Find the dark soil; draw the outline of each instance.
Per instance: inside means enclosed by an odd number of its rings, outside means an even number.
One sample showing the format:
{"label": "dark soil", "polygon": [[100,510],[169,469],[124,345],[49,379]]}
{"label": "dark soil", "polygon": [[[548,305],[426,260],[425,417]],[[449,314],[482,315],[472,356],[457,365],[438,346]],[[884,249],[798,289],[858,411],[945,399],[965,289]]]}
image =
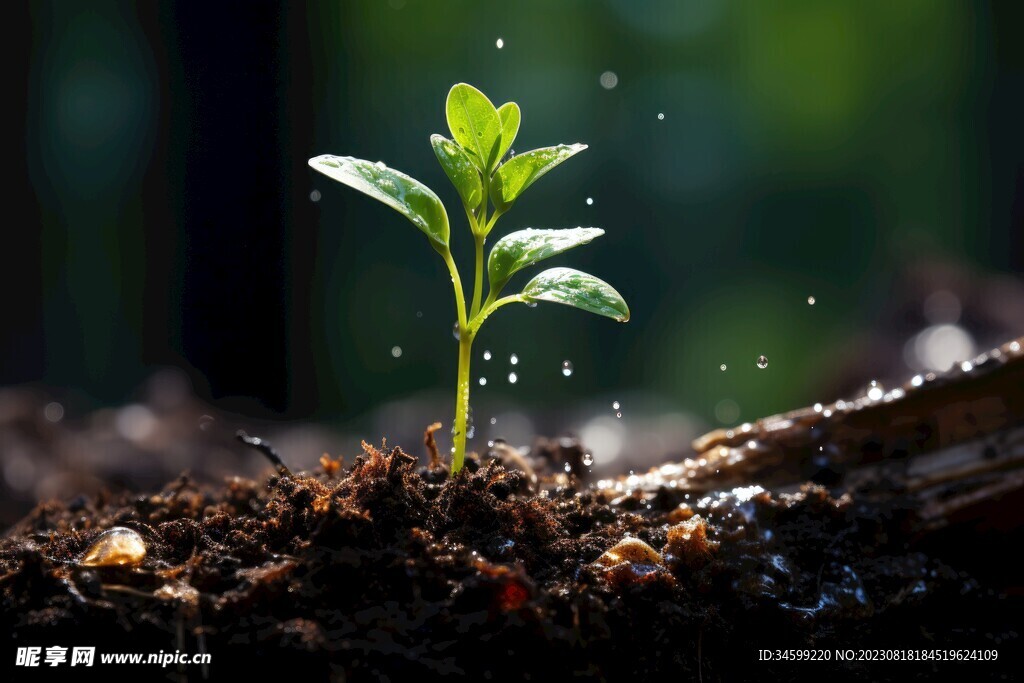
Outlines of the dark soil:
{"label": "dark soil", "polygon": [[[958,676],[984,680],[1010,679],[1020,668],[1021,581],[997,582],[961,571],[980,551],[1005,564],[1021,534],[1007,535],[1004,547],[952,546],[923,531],[912,511],[895,500],[880,504],[831,495],[810,485],[791,495],[737,489],[690,501],[683,492],[665,487],[650,501],[578,485],[573,477],[551,476],[567,463],[579,468],[578,446],[548,447],[535,462],[541,482],[495,460],[470,466],[452,481],[441,468],[423,468],[399,449],[372,449],[349,465],[324,458],[321,471],[307,475],[276,475],[265,481],[231,480],[218,490],[204,490],[183,477],[156,494],[42,503],[0,543],[0,631],[9,643],[0,652],[5,668],[13,663],[16,646],[95,645],[98,652],[210,652],[210,667],[135,669],[146,680],[163,676],[173,680],[270,680],[279,675],[305,680],[545,680],[581,676],[596,680],[789,680],[824,676],[839,680],[900,680]],[[997,662],[758,662],[759,649],[998,649]],[[149,553],[138,568],[88,568],[77,564],[98,534],[113,526],[129,527],[144,535]],[[601,555],[628,536],[643,540],[662,557],[622,550],[618,558]],[[5,680],[41,680],[50,670],[20,668]],[[107,668],[105,676],[125,675],[125,669]]]}

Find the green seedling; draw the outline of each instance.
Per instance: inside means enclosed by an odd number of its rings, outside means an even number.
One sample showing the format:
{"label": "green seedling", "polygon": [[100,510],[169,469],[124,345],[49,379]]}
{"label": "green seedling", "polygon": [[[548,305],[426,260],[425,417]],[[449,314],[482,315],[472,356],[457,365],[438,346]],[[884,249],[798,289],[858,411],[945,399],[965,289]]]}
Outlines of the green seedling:
{"label": "green seedling", "polygon": [[484,244],[500,216],[506,213],[529,186],[555,167],[587,147],[582,144],[560,145],[533,150],[504,160],[517,134],[521,116],[517,103],[510,102],[496,108],[485,95],[468,84],[457,84],[449,92],[446,104],[447,121],[453,140],[434,134],[430,139],[435,155],[460,196],[475,245],[475,271],[472,297],[468,309],[460,275],[450,250],[450,227],[446,209],[436,194],[420,182],[383,164],[350,157],[323,155],[309,159],[310,167],[395,209],[422,231],[447,265],[453,285],[458,319],[459,357],[451,472],[458,473],[464,462],[470,393],[470,367],[472,344],[482,324],[497,309],[509,303],[533,304],[544,301],[566,304],[622,322],[629,320],[629,310],[622,296],[607,283],[587,273],[564,267],[545,270],[529,281],[519,293],[499,297],[514,273],[604,234],[600,228],[528,229],[516,231],[498,240],[486,261],[488,292],[484,298]]}

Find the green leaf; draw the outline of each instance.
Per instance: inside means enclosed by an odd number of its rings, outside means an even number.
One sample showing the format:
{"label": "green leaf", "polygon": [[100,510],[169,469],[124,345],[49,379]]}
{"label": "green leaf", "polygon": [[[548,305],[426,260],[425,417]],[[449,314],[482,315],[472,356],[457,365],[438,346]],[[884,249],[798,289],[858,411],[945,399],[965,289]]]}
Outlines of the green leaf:
{"label": "green leaf", "polygon": [[446,113],[448,124],[454,139],[462,145],[470,154],[478,168],[486,173],[490,171],[497,159],[497,154],[501,141],[501,125],[498,112],[488,98],[475,88],[464,83],[454,85],[447,96]]}
{"label": "green leaf", "polygon": [[503,212],[508,210],[521,193],[538,179],[559,164],[581,151],[586,149],[587,145],[578,143],[570,145],[561,145],[533,150],[514,157],[499,167],[490,185],[491,199],[496,208]]}
{"label": "green leaf", "polygon": [[450,232],[448,217],[441,201],[433,191],[418,181],[402,173],[389,168],[381,162],[372,162],[356,158],[330,155],[322,155],[309,159],[310,167],[389,206],[402,214],[427,235],[438,251],[447,251]]}
{"label": "green leaf", "polygon": [[501,141],[497,157],[499,160],[505,156],[516,138],[520,126],[521,118],[521,114],[519,106],[514,102],[509,102],[502,105],[498,109],[499,120],[501,125]]}
{"label": "green leaf", "polygon": [[589,274],[570,268],[554,268],[542,272],[530,281],[520,294],[529,301],[547,301],[569,305],[622,322],[628,321],[630,314],[628,307],[621,295],[607,283]]}
{"label": "green leaf", "polygon": [[513,274],[542,260],[556,255],[574,247],[586,244],[605,233],[603,229],[578,227],[571,229],[534,229],[530,228],[514,232],[500,239],[491,250],[488,261],[488,273],[491,291],[496,293],[501,290]]}
{"label": "green leaf", "polygon": [[480,174],[467,152],[458,144],[440,135],[435,134],[430,138],[436,157],[457,190],[464,204],[471,209],[477,208],[483,198],[483,189]]}

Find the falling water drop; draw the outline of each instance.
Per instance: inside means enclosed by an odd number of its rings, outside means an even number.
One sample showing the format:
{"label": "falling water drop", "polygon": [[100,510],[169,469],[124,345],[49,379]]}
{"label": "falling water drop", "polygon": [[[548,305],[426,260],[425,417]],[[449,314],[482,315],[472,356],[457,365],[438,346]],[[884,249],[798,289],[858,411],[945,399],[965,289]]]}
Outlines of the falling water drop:
{"label": "falling water drop", "polygon": [[573,375],[574,367],[571,361],[566,360],[562,362],[561,367],[562,374],[566,377]]}
{"label": "falling water drop", "polygon": [[664,120],[665,116],[664,113],[659,113],[657,116],[658,120]]}
{"label": "falling water drop", "polygon": [[592,197],[587,197],[586,199],[586,203],[589,207],[589,205],[593,205],[594,201]]}
{"label": "falling water drop", "polygon": [[496,46],[498,49],[502,49],[504,45],[504,42],[502,38],[498,38],[496,41]]}
{"label": "falling water drop", "polygon": [[564,470],[567,474],[572,472],[572,468],[570,462],[566,462],[564,466]]}
{"label": "falling water drop", "polygon": [[727,370],[727,365],[723,363],[723,364],[720,365],[720,371],[724,371],[723,372]]}
{"label": "falling water drop", "polygon": [[310,192],[309,197],[311,201],[315,203],[320,201],[321,197],[321,192],[315,189]]}
{"label": "falling water drop", "polygon": [[766,368],[768,364],[768,360],[765,355],[760,355],[756,362],[757,366],[762,369]]}
{"label": "falling water drop", "polygon": [[65,411],[63,406],[58,402],[49,402],[44,408],[43,414],[46,420],[53,423],[59,422],[63,419]]}
{"label": "falling water drop", "polygon": [[619,410],[620,408],[620,402],[616,400],[617,401],[613,401],[612,406],[613,410]]}
{"label": "falling water drop", "polygon": [[616,412],[616,418],[620,418],[622,417],[622,413],[620,412]]}
{"label": "falling water drop", "polygon": [[485,350],[483,353],[483,359],[486,361],[490,360],[492,356],[491,352],[489,350]]}
{"label": "falling water drop", "polygon": [[815,304],[816,300],[814,296],[812,295],[813,296],[808,296],[807,301],[808,304],[813,306]]}
{"label": "falling water drop", "polygon": [[403,351],[401,347],[397,345],[392,347],[391,354],[394,358],[398,358],[402,356]]}
{"label": "falling water drop", "polygon": [[479,385],[484,387],[487,383],[487,378],[485,377],[480,377],[479,380]]}
{"label": "falling water drop", "polygon": [[518,377],[516,373],[514,372],[510,372],[508,376],[508,380],[510,384],[514,384],[518,381]]}
{"label": "falling water drop", "polygon": [[518,365],[519,360],[518,356],[514,353],[510,355],[510,364],[514,365]]}
{"label": "falling water drop", "polygon": [[610,90],[616,87],[618,83],[618,77],[616,73],[612,71],[606,71],[601,74],[599,81],[602,87],[608,90]]}
{"label": "falling water drop", "polygon": [[496,417],[491,417],[490,420],[490,424],[495,425],[497,420],[496,421]]}
{"label": "falling water drop", "polygon": [[593,454],[589,452],[585,452],[582,458],[582,462],[585,466],[589,467],[593,465],[594,461]]}

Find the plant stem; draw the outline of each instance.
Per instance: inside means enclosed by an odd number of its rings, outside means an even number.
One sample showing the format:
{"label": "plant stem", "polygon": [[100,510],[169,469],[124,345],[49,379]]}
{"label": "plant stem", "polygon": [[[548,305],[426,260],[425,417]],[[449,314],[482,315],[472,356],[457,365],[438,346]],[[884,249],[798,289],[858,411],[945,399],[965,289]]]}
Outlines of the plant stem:
{"label": "plant stem", "polygon": [[472,344],[474,335],[466,328],[461,334],[459,342],[459,355],[455,417],[453,440],[454,447],[451,464],[451,472],[454,476],[462,469],[465,455],[470,394],[470,368]]}
{"label": "plant stem", "polygon": [[474,319],[480,310],[482,297],[483,281],[484,247],[485,236],[474,231],[473,235],[475,243],[475,273],[472,305],[470,315],[470,319]]}
{"label": "plant stem", "polygon": [[528,303],[529,299],[519,294],[505,296],[495,301],[491,302],[491,297],[488,298],[489,303],[484,306],[482,311],[470,321],[469,328],[470,334],[474,336],[489,315],[502,306],[512,303]]}
{"label": "plant stem", "polygon": [[458,323],[460,328],[460,336],[464,335],[465,330],[468,326],[468,320],[466,312],[464,292],[459,273],[449,250],[446,250],[440,253],[446,264],[450,273],[455,295],[458,319]]}

